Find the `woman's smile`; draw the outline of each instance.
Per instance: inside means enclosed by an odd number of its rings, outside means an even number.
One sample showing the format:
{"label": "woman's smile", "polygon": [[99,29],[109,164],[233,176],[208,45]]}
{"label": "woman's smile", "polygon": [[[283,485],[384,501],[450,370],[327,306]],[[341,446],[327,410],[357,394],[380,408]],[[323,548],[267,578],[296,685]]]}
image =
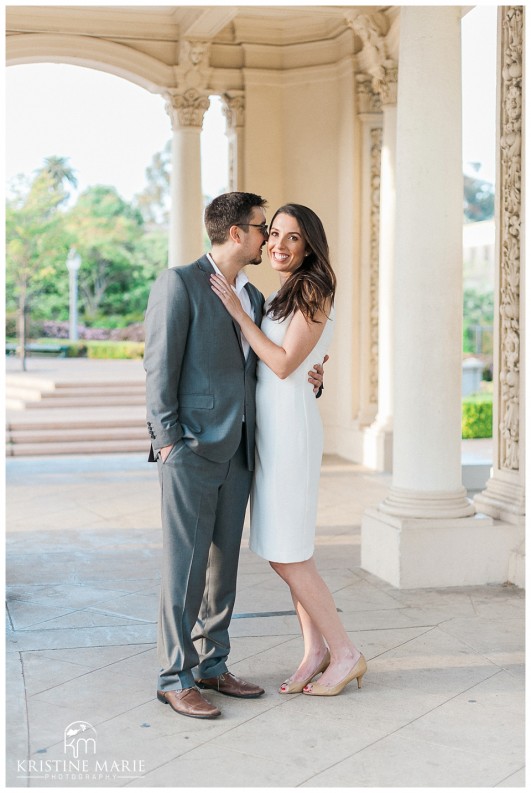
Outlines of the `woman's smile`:
{"label": "woman's smile", "polygon": [[306,243],[303,237],[298,221],[292,216],[282,213],[276,216],[274,224],[270,229],[267,245],[268,253],[272,267],[279,272],[284,279],[297,270],[303,262],[306,252]]}

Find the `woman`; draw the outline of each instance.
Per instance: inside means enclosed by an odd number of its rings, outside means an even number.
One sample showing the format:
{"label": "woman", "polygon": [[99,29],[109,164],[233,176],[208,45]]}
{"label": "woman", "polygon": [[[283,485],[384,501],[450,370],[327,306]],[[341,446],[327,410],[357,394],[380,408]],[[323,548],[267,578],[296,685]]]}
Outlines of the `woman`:
{"label": "woman", "polygon": [[[299,693],[316,696],[334,696],[356,677],[359,688],[366,669],[365,659],[351,642],[339,619],[331,593],[317,571],[313,557],[318,487],[323,445],[322,426],[316,400],[306,381],[306,373],[310,361],[324,356],[332,335],[333,303],[336,281],[329,259],[327,239],[321,221],[311,209],[297,204],[287,204],[276,211],[271,223],[267,247],[271,265],[280,275],[280,289],[266,300],[261,330],[244,312],[237,297],[222,275],[211,276],[212,286],[259,358],[256,400],[256,467],[251,499],[251,549],[267,560],[289,586],[304,640],[304,656],[297,670],[280,686],[280,694]],[[318,673],[323,673],[317,682],[311,682]]]}

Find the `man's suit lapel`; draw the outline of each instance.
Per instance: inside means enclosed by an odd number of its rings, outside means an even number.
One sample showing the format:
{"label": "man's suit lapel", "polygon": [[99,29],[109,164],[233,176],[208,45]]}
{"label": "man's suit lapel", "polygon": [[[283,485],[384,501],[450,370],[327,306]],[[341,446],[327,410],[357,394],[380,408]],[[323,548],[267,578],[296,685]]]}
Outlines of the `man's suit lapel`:
{"label": "man's suit lapel", "polygon": [[250,283],[245,284],[245,288],[249,295],[254,312],[254,321],[260,328],[262,320],[262,304],[260,299],[259,292],[257,295],[257,290],[253,290]]}
{"label": "man's suit lapel", "polygon": [[[256,289],[252,289],[249,281],[244,287],[248,293],[254,313],[254,322],[259,327],[261,326],[262,316],[262,304],[260,299],[260,295]],[[240,349],[242,357],[247,366],[254,353],[251,349],[246,361],[245,358],[241,341],[241,332],[238,324],[232,319],[233,327],[238,345]],[[197,265],[204,271],[210,275],[215,272],[214,268],[206,255],[197,260]]]}
{"label": "man's suit lapel", "polygon": [[[262,320],[262,304],[260,296],[256,289],[252,289],[250,283],[246,283],[245,288],[250,298],[254,313],[254,323],[260,328]],[[246,362],[246,367],[249,366],[252,360],[256,360],[256,355],[250,347]]]}
{"label": "man's suit lapel", "polygon": [[[209,275],[214,274],[215,271],[211,263],[206,255],[197,260],[197,266],[204,271]],[[231,319],[236,338],[243,359],[244,355],[243,350],[241,342],[241,337],[240,330],[238,325],[235,321]],[[220,301],[218,301],[223,311],[227,315],[226,309],[222,305]],[[208,282],[208,286],[210,289],[210,282]]]}

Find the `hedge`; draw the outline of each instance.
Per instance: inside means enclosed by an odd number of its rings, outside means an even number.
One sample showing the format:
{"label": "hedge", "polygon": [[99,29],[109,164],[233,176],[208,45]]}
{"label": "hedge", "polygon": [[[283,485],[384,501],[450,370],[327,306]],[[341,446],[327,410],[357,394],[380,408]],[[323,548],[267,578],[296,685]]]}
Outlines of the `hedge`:
{"label": "hedge", "polygon": [[86,346],[87,353],[87,357],[91,359],[134,359],[136,360],[143,359],[144,351],[144,342],[120,341],[121,342],[105,341],[86,341],[82,343]]}
{"label": "hedge", "polygon": [[462,439],[481,438],[488,438],[492,437],[493,412],[492,395],[489,394],[465,397],[462,401]]}
{"label": "hedge", "polygon": [[122,341],[109,341],[87,340],[73,341],[61,339],[42,338],[37,340],[37,343],[53,344],[67,348],[66,357],[86,357],[92,359],[142,359],[144,354],[144,342]]}

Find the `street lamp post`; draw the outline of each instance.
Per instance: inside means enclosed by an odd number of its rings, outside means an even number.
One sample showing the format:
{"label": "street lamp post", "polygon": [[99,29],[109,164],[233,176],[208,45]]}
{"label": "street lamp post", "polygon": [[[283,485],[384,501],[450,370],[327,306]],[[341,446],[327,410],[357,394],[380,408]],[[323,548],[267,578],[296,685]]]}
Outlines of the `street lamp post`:
{"label": "street lamp post", "polygon": [[75,248],[71,248],[68,254],[66,263],[69,273],[69,339],[73,341],[78,341],[78,324],[77,311],[78,289],[78,271],[81,264],[81,258]]}

